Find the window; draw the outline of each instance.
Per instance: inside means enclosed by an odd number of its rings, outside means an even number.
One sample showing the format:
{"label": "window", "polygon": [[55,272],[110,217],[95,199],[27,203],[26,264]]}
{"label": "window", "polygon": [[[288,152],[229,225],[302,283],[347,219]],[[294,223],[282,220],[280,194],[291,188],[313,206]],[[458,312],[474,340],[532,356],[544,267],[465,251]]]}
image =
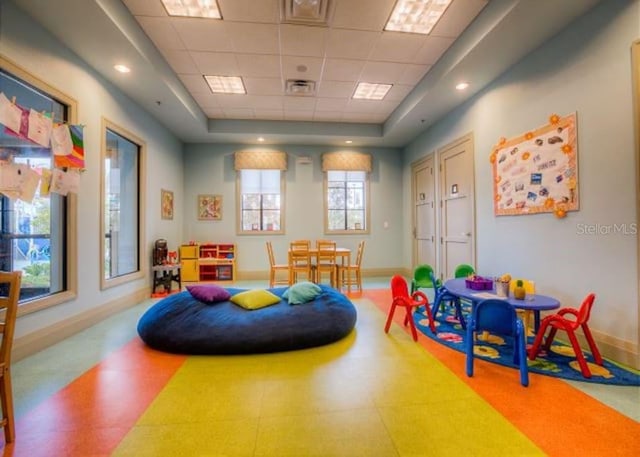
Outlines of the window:
{"label": "window", "polygon": [[105,120],[103,124],[104,137],[102,151],[102,228],[103,240],[101,248],[101,288],[113,286],[142,276],[141,260],[143,255],[142,248],[143,247],[140,214],[143,214],[141,196],[142,182],[141,175],[144,146],[144,142],[117,126]]}
{"label": "window", "polygon": [[367,213],[368,203],[368,184],[367,173],[363,171],[342,171],[330,170],[325,173],[326,185],[326,226],[327,232],[368,231]]}
{"label": "window", "polygon": [[[32,200],[26,201],[8,193],[0,193],[0,270],[22,270],[20,298],[20,315],[69,300],[75,296],[75,262],[71,253],[75,251],[75,198],[54,193],[41,193],[39,185]],[[73,122],[77,106],[73,100],[6,60],[0,57],[0,92],[23,109],[31,109],[51,115],[56,122]],[[10,134],[3,127],[0,131],[0,161],[30,167],[41,175],[49,172],[53,166],[52,150],[27,139]]]}
{"label": "window", "polygon": [[243,169],[238,171],[238,175],[240,194],[240,233],[270,232],[283,233],[282,224],[283,219],[282,214],[283,180],[281,171],[269,169]]}

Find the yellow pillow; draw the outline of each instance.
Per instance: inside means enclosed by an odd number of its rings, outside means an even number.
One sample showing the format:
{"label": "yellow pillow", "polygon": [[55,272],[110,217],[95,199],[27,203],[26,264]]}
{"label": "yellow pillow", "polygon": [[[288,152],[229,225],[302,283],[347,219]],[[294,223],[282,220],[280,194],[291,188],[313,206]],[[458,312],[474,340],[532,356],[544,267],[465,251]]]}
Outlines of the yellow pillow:
{"label": "yellow pillow", "polygon": [[280,302],[281,298],[266,290],[262,289],[254,289],[241,292],[231,297],[230,301],[248,310],[254,310],[273,305]]}

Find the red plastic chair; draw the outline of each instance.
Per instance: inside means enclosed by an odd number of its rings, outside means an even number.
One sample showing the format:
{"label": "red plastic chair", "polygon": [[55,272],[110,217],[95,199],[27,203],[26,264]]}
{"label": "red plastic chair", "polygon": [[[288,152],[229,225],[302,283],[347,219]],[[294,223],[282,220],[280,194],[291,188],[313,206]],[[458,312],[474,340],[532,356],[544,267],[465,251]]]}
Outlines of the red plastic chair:
{"label": "red plastic chair", "polygon": [[385,333],[388,333],[396,307],[401,306],[405,308],[406,312],[404,323],[405,327],[409,323],[414,341],[417,341],[417,331],[412,316],[413,309],[424,305],[429,321],[429,327],[432,333],[436,333],[435,327],[427,296],[422,291],[416,291],[410,297],[409,294],[407,284],[404,278],[399,275],[394,275],[391,280],[392,302],[385,328]]}
{"label": "red plastic chair", "polygon": [[[558,330],[563,330],[567,332],[569,339],[574,351],[582,373],[585,378],[590,378],[591,374],[582,350],[575,335],[575,331],[581,326],[596,364],[603,365],[603,360],[593,338],[587,323],[589,319],[591,310],[595,299],[595,294],[591,293],[584,300],[581,305],[579,310],[571,308],[563,308],[556,314],[545,317],[542,321],[540,327],[533,344],[529,351],[529,359],[534,361],[539,352],[541,347],[546,351],[548,351]],[[549,334],[543,344],[542,340],[548,327],[550,327]],[[567,314],[573,315],[574,319],[568,319],[564,317]]]}

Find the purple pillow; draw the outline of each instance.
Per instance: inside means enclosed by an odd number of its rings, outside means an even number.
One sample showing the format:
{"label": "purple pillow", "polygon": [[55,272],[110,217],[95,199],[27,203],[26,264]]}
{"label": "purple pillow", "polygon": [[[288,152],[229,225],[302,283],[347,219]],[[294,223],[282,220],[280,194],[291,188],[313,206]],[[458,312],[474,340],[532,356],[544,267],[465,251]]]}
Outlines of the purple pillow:
{"label": "purple pillow", "polygon": [[225,288],[214,285],[190,285],[185,287],[193,297],[205,303],[215,303],[228,300],[231,296],[229,292]]}

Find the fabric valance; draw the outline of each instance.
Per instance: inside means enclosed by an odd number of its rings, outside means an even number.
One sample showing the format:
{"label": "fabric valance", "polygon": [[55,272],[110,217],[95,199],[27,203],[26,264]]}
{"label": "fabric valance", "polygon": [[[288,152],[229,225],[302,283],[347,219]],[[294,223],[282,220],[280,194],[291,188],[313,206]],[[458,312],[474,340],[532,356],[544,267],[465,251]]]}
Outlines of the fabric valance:
{"label": "fabric valance", "polygon": [[264,169],[287,170],[287,155],[285,152],[277,151],[239,151],[234,153],[235,170],[252,169]]}
{"label": "fabric valance", "polygon": [[322,155],[322,171],[359,171],[372,172],[372,159],[370,154],[348,151],[340,151],[336,152],[326,153]]}

